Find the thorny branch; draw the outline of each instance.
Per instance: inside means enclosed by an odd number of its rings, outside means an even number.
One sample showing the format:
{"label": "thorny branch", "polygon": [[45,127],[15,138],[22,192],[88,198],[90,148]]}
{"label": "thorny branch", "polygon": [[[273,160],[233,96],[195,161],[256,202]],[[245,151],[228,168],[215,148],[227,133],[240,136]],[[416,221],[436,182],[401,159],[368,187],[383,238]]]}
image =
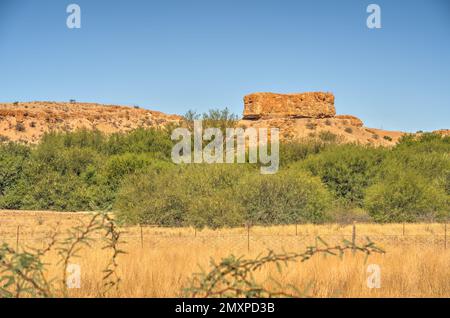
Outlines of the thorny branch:
{"label": "thorny branch", "polygon": [[[41,249],[31,248],[25,249],[21,252],[15,250],[5,243],[0,246],[0,297],[53,297],[57,294],[58,290],[62,290],[64,296],[67,296],[67,287],[66,285],[67,273],[66,269],[72,258],[78,257],[83,245],[90,247],[97,233],[104,233],[103,240],[106,244],[101,248],[113,251],[106,267],[102,272],[106,274],[102,277],[103,289],[100,293],[103,297],[111,288],[118,286],[120,280],[116,272],[118,265],[117,259],[119,255],[125,252],[118,248],[120,240],[120,233],[113,219],[105,213],[96,213],[90,220],[87,225],[80,225],[68,230],[64,239],[59,240],[59,233],[55,230],[51,236],[50,241],[47,246]],[[47,280],[45,273],[46,265],[43,261],[44,256],[55,249],[59,258],[58,266],[62,264],[61,269],[60,288],[58,289],[55,283],[56,279]]]}

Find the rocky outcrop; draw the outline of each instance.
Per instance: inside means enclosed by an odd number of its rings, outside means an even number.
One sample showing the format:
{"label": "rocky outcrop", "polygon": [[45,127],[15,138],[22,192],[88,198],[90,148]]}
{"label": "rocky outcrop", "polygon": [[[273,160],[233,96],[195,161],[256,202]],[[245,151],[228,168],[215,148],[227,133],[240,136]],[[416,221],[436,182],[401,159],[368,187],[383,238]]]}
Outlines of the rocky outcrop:
{"label": "rocky outcrop", "polygon": [[450,136],[450,130],[448,129],[439,129],[441,130],[437,130],[433,131],[434,134],[438,134],[442,136]]}
{"label": "rocky outcrop", "polygon": [[358,118],[354,116],[350,115],[339,115],[335,116],[336,119],[340,119],[344,121],[344,122],[347,121],[349,125],[358,127],[362,127],[363,125],[363,121]]}
{"label": "rocky outcrop", "polygon": [[306,92],[308,93],[291,94],[257,93],[251,94],[244,97],[244,119],[256,119],[279,118],[325,118],[334,117],[336,113],[334,105],[334,95],[330,93],[316,92]]}
{"label": "rocky outcrop", "polygon": [[334,103],[334,95],[330,93],[316,92],[305,92],[307,93],[289,94],[259,93],[250,94],[244,97],[244,115],[239,124],[243,127],[268,128],[279,128],[281,140],[291,141],[316,139],[327,142],[368,144],[378,146],[393,146],[404,133],[400,132],[366,128],[360,118],[350,115],[336,115]]}

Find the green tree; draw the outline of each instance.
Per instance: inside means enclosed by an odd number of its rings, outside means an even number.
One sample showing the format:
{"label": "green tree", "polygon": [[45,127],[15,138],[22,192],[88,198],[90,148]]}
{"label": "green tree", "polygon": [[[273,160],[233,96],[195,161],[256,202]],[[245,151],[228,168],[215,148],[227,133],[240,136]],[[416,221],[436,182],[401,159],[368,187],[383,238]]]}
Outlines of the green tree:
{"label": "green tree", "polygon": [[24,164],[28,159],[30,155],[30,150],[28,147],[12,143],[0,145],[0,197],[2,197],[9,188],[13,187],[22,176],[23,168]]}
{"label": "green tree", "polygon": [[242,179],[238,186],[236,195],[245,212],[245,217],[248,222],[252,224],[288,224],[306,222],[318,223],[327,220],[326,212],[331,203],[330,196],[318,178],[313,177],[304,172],[295,171],[290,171],[280,172],[274,175],[265,175],[251,174]]}
{"label": "green tree", "polygon": [[446,194],[442,188],[437,187],[432,184],[425,178],[412,171],[404,171],[393,169],[392,173],[367,189],[367,194],[365,204],[366,209],[376,222],[399,222],[432,221],[449,218],[449,212],[450,196]]}
{"label": "green tree", "polygon": [[303,163],[301,165],[311,172],[314,176],[319,176],[324,184],[334,193],[335,197],[343,203],[350,206],[363,206],[364,194],[367,187],[371,185],[378,172],[380,165],[386,154],[386,150],[350,144],[351,145],[342,145],[331,147],[317,155],[311,157]]}

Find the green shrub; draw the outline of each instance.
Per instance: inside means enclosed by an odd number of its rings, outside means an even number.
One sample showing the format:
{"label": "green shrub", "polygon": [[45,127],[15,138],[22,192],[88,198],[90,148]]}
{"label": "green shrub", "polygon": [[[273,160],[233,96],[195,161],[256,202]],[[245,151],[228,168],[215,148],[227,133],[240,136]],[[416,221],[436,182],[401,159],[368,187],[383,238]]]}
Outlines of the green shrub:
{"label": "green shrub", "polygon": [[244,208],[234,199],[231,190],[223,189],[222,191],[218,191],[211,195],[200,195],[195,198],[191,198],[187,218],[187,224],[199,228],[207,227],[215,229],[215,228],[228,227],[234,227],[243,225],[245,221],[244,216]]}
{"label": "green shrub", "polygon": [[128,175],[137,173],[150,167],[157,172],[163,169],[169,168],[172,164],[162,160],[154,158],[152,154],[143,153],[139,154],[129,153],[124,153],[126,154],[114,155],[109,157],[106,161],[101,171],[103,179],[114,189],[116,189],[124,177]]}
{"label": "green shrub", "polygon": [[97,200],[104,193],[97,193],[93,191],[78,178],[73,175],[62,175],[53,171],[41,171],[40,176],[32,179],[21,179],[14,188],[7,192],[0,201],[4,208],[13,209],[42,210],[71,211],[80,211],[88,209],[91,204],[95,205]]}
{"label": "green shrub", "polygon": [[338,140],[338,136],[335,134],[329,131],[321,131],[319,134],[319,138],[323,141],[329,143],[336,143]]}
{"label": "green shrub", "polygon": [[430,221],[445,219],[450,216],[449,211],[450,197],[441,189],[429,183],[426,179],[412,171],[403,172],[400,170],[394,170],[389,178],[384,178],[374,185],[367,189],[366,208],[376,222],[399,222]]}
{"label": "green shrub", "polygon": [[425,133],[419,136],[410,134],[404,135],[400,138],[396,146],[395,150],[403,150],[408,149],[415,152],[429,153],[434,152],[444,153],[448,153],[450,149],[450,136],[442,136],[438,134],[430,133]]}
{"label": "green shrub", "polygon": [[10,138],[8,136],[0,135],[0,143],[4,143],[10,141]]}
{"label": "green shrub", "polygon": [[23,168],[25,163],[28,159],[30,154],[30,151],[28,147],[17,144],[10,143],[8,144],[0,145],[0,197],[10,188],[14,186],[18,180],[22,177]]}
{"label": "green shrub", "polygon": [[296,222],[323,222],[326,218],[326,210],[330,203],[330,197],[320,181],[300,171],[281,173],[269,176],[260,174],[257,170],[248,166],[228,165],[188,165],[162,171],[158,174],[139,174],[130,176],[124,183],[118,194],[114,208],[120,221],[131,224],[135,223],[156,224],[166,226],[194,226],[199,228],[206,227],[215,228],[227,226],[237,226],[248,222],[252,224],[284,224]]}
{"label": "green shrub", "polygon": [[407,137],[401,139],[398,145],[389,152],[389,156],[383,161],[380,171],[380,178],[387,178],[396,171],[410,171],[426,179],[428,183],[443,189],[449,194],[450,164],[450,138],[444,138],[431,134],[425,134],[418,138],[413,138]]}
{"label": "green shrub", "polygon": [[238,183],[238,179],[248,171],[248,167],[237,165],[193,165],[177,166],[170,169],[163,170],[159,173],[143,173],[130,176],[123,184],[118,194],[114,207],[120,221],[124,223],[131,223],[156,224],[166,226],[185,226],[190,225],[198,227],[208,226],[214,228],[222,226],[231,226],[240,224],[242,220],[239,207],[228,202],[233,202],[233,196],[231,190]]}
{"label": "green shrub", "polygon": [[211,109],[201,115],[194,111],[190,109],[184,116],[184,125],[188,127],[189,129],[193,130],[193,120],[202,120],[203,128],[220,128],[224,136],[226,132],[226,128],[234,128],[237,126],[239,118],[236,114],[232,113],[227,107],[223,109]]}
{"label": "green shrub", "polygon": [[238,201],[244,209],[246,214],[245,219],[252,224],[288,224],[304,222],[311,222],[318,223],[326,220],[326,210],[330,204],[330,196],[319,180],[301,171],[288,171],[284,172],[280,172],[274,175],[261,175],[251,174],[242,179],[237,187],[237,194]]}
{"label": "green shrub", "polygon": [[92,149],[88,148],[80,148],[76,147],[70,148],[60,148],[45,144],[41,144],[32,153],[28,162],[28,166],[27,175],[32,179],[41,177],[40,171],[51,171],[59,173],[61,175],[74,175],[78,177],[82,176],[86,171],[88,169],[92,167],[101,167],[105,159],[103,155]]}
{"label": "green shrub", "polygon": [[302,142],[288,142],[280,143],[280,163],[283,167],[293,163],[304,160],[310,155],[317,154],[326,148],[326,144],[322,142],[318,141],[309,140]]}
{"label": "green shrub", "polygon": [[173,143],[170,137],[169,131],[164,129],[146,129],[140,128],[128,133],[117,133],[110,136],[102,148],[103,152],[109,155],[128,153],[153,153],[159,155],[160,158],[165,159],[170,159]]}
{"label": "green shrub", "polygon": [[165,172],[162,177],[155,172],[151,173],[131,175],[124,181],[122,186],[118,192],[113,208],[116,213],[119,222],[126,224],[152,224],[178,226],[182,226],[185,222],[185,217],[186,211],[185,206],[187,199],[184,192],[178,190],[179,183],[177,181],[178,172],[175,170]]}
{"label": "green shrub", "polygon": [[17,122],[15,126],[15,130],[20,132],[24,132],[26,129],[23,123],[21,122]]}
{"label": "green shrub", "polygon": [[238,122],[238,116],[230,111],[228,108],[222,110],[218,109],[212,109],[202,115],[203,124],[204,128],[212,127],[221,129],[224,134],[227,127],[228,128],[235,128]]}
{"label": "green shrub", "polygon": [[335,197],[343,203],[352,206],[362,206],[363,204],[365,190],[372,182],[378,171],[380,165],[385,155],[385,150],[375,148],[353,145],[338,145],[309,158],[302,165],[314,175],[319,176],[324,184],[334,193]]}

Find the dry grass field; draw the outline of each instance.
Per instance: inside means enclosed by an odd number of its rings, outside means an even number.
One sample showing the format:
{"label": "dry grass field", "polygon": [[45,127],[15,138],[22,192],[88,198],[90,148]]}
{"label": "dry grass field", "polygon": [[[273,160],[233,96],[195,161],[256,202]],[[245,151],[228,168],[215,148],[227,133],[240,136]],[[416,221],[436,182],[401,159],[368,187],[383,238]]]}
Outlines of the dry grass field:
{"label": "dry grass field", "polygon": [[[383,225],[371,224],[356,224],[356,242],[362,242],[367,235],[385,250],[386,254],[373,254],[366,261],[364,255],[348,253],[342,258],[319,255],[304,263],[296,262],[283,269],[281,275],[274,266],[266,266],[255,274],[256,280],[271,288],[274,279],[284,286],[292,284],[312,297],[450,297],[450,241],[444,249],[444,224],[395,224]],[[337,243],[345,239],[351,239],[352,226],[330,225],[311,225],[260,227],[252,227],[249,232],[244,228],[196,231],[190,228],[175,228],[137,227],[121,229],[124,242],[121,247],[128,254],[120,255],[118,273],[122,280],[118,288],[110,291],[107,296],[112,297],[179,297],[191,274],[199,271],[200,267],[207,269],[210,258],[217,260],[230,254],[251,258],[270,249],[276,251],[302,251],[319,236],[329,243]],[[55,226],[60,232],[90,217],[88,213],[71,213],[0,211],[0,243],[5,242],[23,249],[29,247],[42,247]],[[102,271],[109,257],[99,243],[90,248],[84,248],[75,262],[81,266],[81,289],[70,289],[69,297],[99,297]],[[381,269],[381,288],[367,288],[368,264],[378,264]],[[56,253],[45,258],[49,264],[48,277],[57,276],[62,270],[56,266]]]}

